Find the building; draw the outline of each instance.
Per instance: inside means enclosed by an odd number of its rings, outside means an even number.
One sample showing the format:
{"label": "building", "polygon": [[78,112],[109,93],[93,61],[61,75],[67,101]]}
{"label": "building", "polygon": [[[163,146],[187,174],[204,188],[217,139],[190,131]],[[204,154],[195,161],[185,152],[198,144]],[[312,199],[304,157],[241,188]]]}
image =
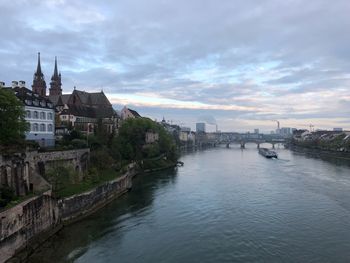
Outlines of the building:
{"label": "building", "polygon": [[288,137],[292,135],[292,129],[288,127],[283,127],[281,128],[280,129],[279,133],[281,136]]}
{"label": "building", "polygon": [[40,95],[26,88],[24,81],[12,81],[12,89],[19,100],[23,102],[24,108],[26,114],[25,119],[29,124],[30,127],[28,132],[26,132],[26,140],[30,140],[38,142],[42,146],[55,146],[55,139],[54,135],[55,129],[55,112],[53,103],[46,97]]}
{"label": "building", "polygon": [[184,131],[181,130],[179,133],[179,140],[182,142],[187,142],[188,140],[188,139],[190,132]]}
{"label": "building", "polygon": [[191,128],[189,127],[180,127],[180,130],[186,132],[190,132],[191,130]]}
{"label": "building", "polygon": [[254,134],[259,134],[259,129],[254,129]]}
{"label": "building", "polygon": [[120,118],[105,95],[103,91],[99,92],[87,92],[74,89],[72,93],[73,94],[53,95],[48,96],[54,103],[57,113],[60,126],[63,125],[80,130],[82,133],[89,134],[93,133],[99,125],[102,125],[104,130],[109,133],[118,132]]}
{"label": "building", "polygon": [[124,120],[131,118],[141,118],[141,116],[137,111],[130,109],[125,106],[124,107],[121,112],[121,119]]}
{"label": "building", "polygon": [[146,132],[145,136],[145,140],[146,144],[151,144],[157,142],[159,139],[159,134],[155,132],[151,131],[147,131],[149,132]]}
{"label": "building", "polygon": [[199,133],[205,133],[206,131],[206,127],[205,123],[196,123],[196,132]]}
{"label": "building", "polygon": [[57,63],[57,57],[55,57],[55,61],[54,72],[51,78],[49,93],[49,96],[55,96],[62,95],[62,86],[61,77],[61,73],[58,72]]}
{"label": "building", "polygon": [[40,52],[38,55],[38,60],[36,72],[34,74],[32,88],[32,92],[38,94],[43,98],[49,99],[52,103],[58,117],[57,127],[61,127],[59,132],[66,130],[65,127],[74,128],[81,131],[86,134],[93,133],[98,125],[102,125],[105,130],[110,133],[117,131],[119,124],[119,116],[113,108],[103,91],[90,93],[83,91],[75,90],[70,94],[62,94],[62,87],[61,74],[58,70],[57,61],[57,57],[55,57],[54,71],[50,83],[49,95],[47,97],[46,90],[47,88],[45,78],[41,68]]}
{"label": "building", "polygon": [[46,83],[43,72],[42,73],[40,57],[40,51],[38,54],[38,58],[37,69],[35,73],[34,74],[33,78],[32,91],[35,93],[41,95],[39,96],[45,97],[46,95]]}
{"label": "building", "polygon": [[343,130],[343,128],[333,128],[333,131],[340,132],[344,131]]}

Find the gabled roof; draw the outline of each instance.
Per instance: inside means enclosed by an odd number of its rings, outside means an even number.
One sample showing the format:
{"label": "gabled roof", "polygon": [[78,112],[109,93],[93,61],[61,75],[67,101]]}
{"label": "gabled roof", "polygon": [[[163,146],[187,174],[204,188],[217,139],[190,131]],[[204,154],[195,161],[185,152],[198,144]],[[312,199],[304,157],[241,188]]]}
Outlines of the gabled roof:
{"label": "gabled roof", "polygon": [[[14,92],[17,98],[22,101],[25,105],[33,107],[45,108],[49,108],[51,109],[53,108],[53,104],[50,99],[47,98],[39,95],[40,94],[35,93],[31,90],[28,89],[24,87],[17,87],[10,89]],[[36,106],[33,102],[37,101],[38,103]]]}
{"label": "gabled roof", "polygon": [[103,92],[104,91],[99,92],[95,92],[91,93],[83,91],[78,90],[74,90],[72,94],[73,96],[74,94],[78,96],[82,104],[95,105],[100,105],[111,106],[111,105],[108,99]]}
{"label": "gabled roof", "polygon": [[69,109],[64,109],[61,114],[64,115],[72,115],[82,117],[95,118],[97,119],[102,118],[100,119],[106,118],[110,118],[114,116],[116,116],[116,112],[114,111],[112,107],[94,107],[82,105],[69,105]]}
{"label": "gabled roof", "polygon": [[136,111],[129,108],[127,109],[136,117],[141,117],[141,115]]}
{"label": "gabled roof", "polygon": [[50,95],[48,96],[49,98],[55,106],[62,106],[68,103],[69,97],[72,95],[70,94],[65,94],[61,95]]}

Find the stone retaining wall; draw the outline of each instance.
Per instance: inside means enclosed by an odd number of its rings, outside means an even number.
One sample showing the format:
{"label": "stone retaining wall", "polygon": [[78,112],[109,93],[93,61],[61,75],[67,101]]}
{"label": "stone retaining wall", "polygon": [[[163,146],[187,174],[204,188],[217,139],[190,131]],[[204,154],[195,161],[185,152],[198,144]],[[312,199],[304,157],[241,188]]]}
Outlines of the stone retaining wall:
{"label": "stone retaining wall", "polygon": [[63,223],[67,223],[81,218],[95,211],[103,206],[113,199],[129,190],[132,185],[132,179],[136,172],[135,165],[129,165],[128,172],[121,177],[101,185],[90,191],[75,195],[67,198],[59,199],[55,199],[49,191],[37,197],[34,197],[14,207],[0,213],[0,263],[4,262],[15,256],[18,252],[33,249],[35,243],[42,242],[52,234],[54,229],[59,229]]}

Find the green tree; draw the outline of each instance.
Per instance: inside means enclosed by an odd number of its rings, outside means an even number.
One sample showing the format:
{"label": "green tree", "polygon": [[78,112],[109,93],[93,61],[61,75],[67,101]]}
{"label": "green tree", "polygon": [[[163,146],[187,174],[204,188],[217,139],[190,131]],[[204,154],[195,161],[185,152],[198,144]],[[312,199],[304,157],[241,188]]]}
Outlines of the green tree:
{"label": "green tree", "polygon": [[[119,130],[118,136],[113,143],[113,147],[117,147],[123,159],[128,160],[140,160],[146,158],[164,155],[173,160],[177,159],[176,158],[176,149],[174,141],[172,137],[162,126],[155,122],[147,118],[138,118],[134,119],[129,119],[124,122],[122,126]],[[151,145],[146,145],[145,136],[148,131],[158,133],[159,137],[158,141]]]}
{"label": "green tree", "polygon": [[24,139],[24,134],[29,128],[28,124],[25,120],[25,113],[23,104],[16,98],[15,94],[11,91],[0,88],[0,145],[5,145],[16,144]]}

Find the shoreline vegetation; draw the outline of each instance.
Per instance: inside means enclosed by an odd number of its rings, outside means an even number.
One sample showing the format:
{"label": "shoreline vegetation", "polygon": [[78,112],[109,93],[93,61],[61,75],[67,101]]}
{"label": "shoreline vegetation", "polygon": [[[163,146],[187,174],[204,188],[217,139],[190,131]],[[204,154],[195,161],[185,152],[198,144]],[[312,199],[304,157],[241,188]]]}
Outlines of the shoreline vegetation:
{"label": "shoreline vegetation", "polygon": [[[93,135],[85,136],[78,131],[73,130],[59,141],[57,145],[57,150],[90,148],[90,156],[88,165],[84,171],[79,171],[69,164],[59,161],[48,167],[42,177],[50,184],[50,188],[40,193],[31,193],[22,197],[16,197],[10,189],[0,192],[0,201],[3,201],[0,211],[4,219],[2,227],[9,227],[14,224],[19,225],[1,238],[1,246],[6,255],[7,259],[25,259],[65,225],[81,220],[88,215],[97,211],[108,203],[122,195],[132,188],[132,178],[137,175],[172,168],[178,166],[178,151],[173,136],[166,131],[161,125],[147,118],[125,119],[117,134],[109,134],[103,130],[99,130]],[[30,225],[25,225],[22,218],[35,217]],[[47,218],[48,226],[38,223]],[[46,152],[56,149],[39,149]],[[22,152],[28,149],[21,147]]]}
{"label": "shoreline vegetation", "polygon": [[[175,142],[171,135],[159,124],[147,118],[126,119],[119,130],[118,134],[109,134],[102,130],[98,130],[96,134],[87,137],[88,146],[91,150],[90,157],[90,163],[87,172],[82,175],[75,173],[72,169],[68,170],[63,167],[58,167],[48,173],[47,179],[53,186],[54,193],[61,197],[65,197],[86,191],[106,182],[117,178],[126,172],[128,166],[132,163],[136,163],[138,168],[139,172],[157,169],[162,169],[175,166],[178,158]],[[73,142],[82,146],[85,142],[83,136],[75,130],[70,136],[63,139],[61,145],[66,146]],[[147,133],[151,133],[155,138],[152,140],[147,140]]]}
{"label": "shoreline vegetation", "polygon": [[[124,121],[118,131],[119,134],[109,133],[102,128],[97,129],[95,133],[87,136],[76,130],[71,130],[69,134],[64,135],[62,139],[58,141],[55,149],[49,148],[41,148],[40,151],[48,151],[89,148],[90,150],[90,159],[87,169],[83,172],[78,172],[71,166],[59,162],[53,166],[49,167],[45,173],[44,177],[51,185],[52,194],[58,198],[66,197],[87,191],[106,182],[117,178],[124,173],[130,163],[137,163],[140,171],[145,170],[146,172],[168,168],[176,166],[178,154],[174,136],[167,132],[164,127],[148,118],[131,118]],[[7,209],[19,203],[23,200],[27,200],[27,196],[19,198],[13,195],[13,190],[3,188],[0,192],[0,210]],[[13,144],[9,149],[17,149],[26,150],[25,144],[21,141],[20,145]],[[31,195],[37,195],[42,193],[31,193]]]}

